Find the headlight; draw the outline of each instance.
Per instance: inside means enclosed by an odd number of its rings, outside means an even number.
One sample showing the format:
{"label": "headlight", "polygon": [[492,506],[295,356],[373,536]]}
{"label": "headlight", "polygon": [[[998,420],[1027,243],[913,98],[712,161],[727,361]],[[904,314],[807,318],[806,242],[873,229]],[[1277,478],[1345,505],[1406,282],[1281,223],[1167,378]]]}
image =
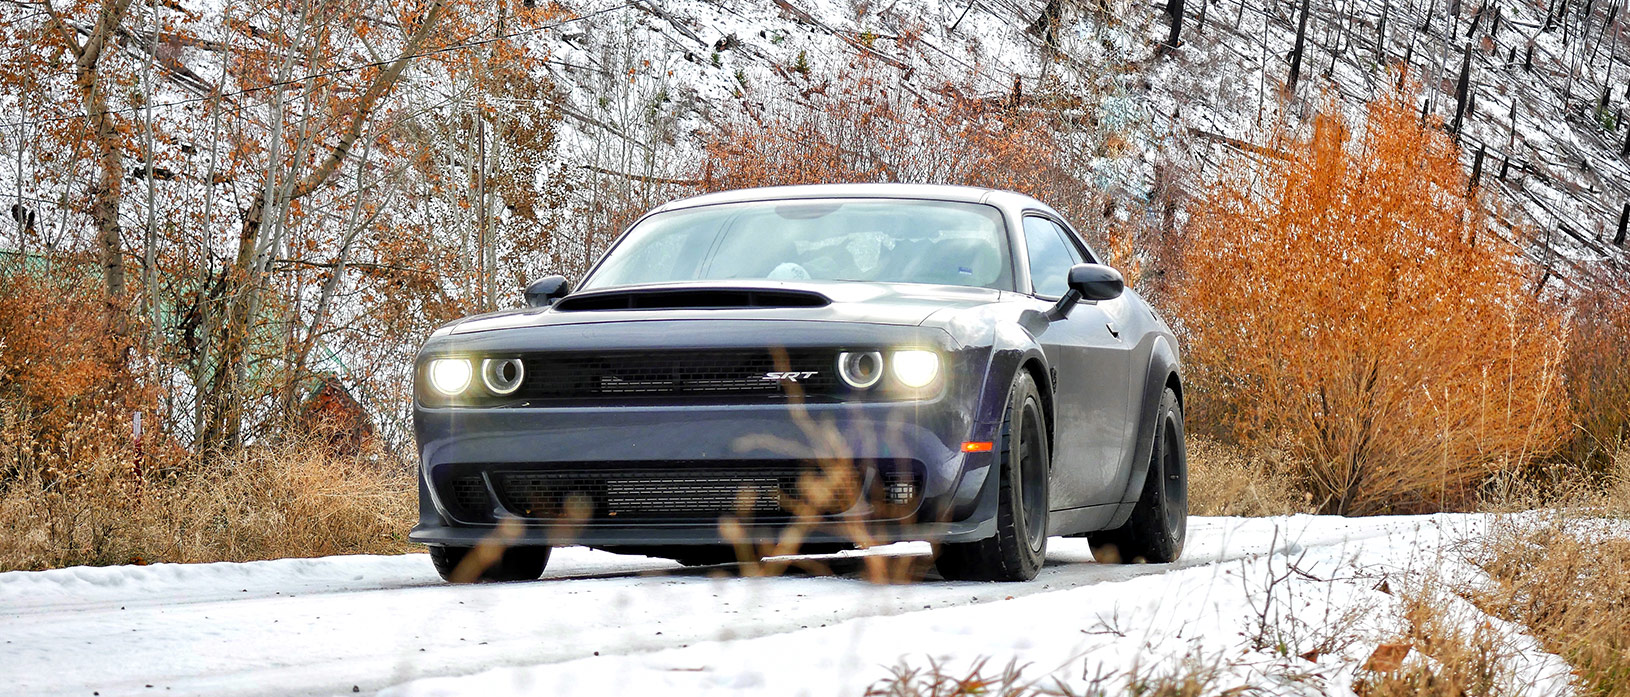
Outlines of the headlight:
{"label": "headlight", "polygon": [[482,360],[482,375],[484,384],[489,391],[496,395],[508,395],[516,391],[521,384],[524,377],[524,365],[519,358],[495,359],[488,359]]}
{"label": "headlight", "polygon": [[448,396],[456,396],[463,392],[470,384],[472,375],[471,363],[466,359],[458,358],[456,359],[435,359],[430,362],[428,373],[431,384],[436,390]]}
{"label": "headlight", "polygon": [[841,352],[838,357],[838,372],[845,384],[856,389],[865,389],[876,385],[882,377],[884,362],[881,352],[872,351],[870,352]]}
{"label": "headlight", "polygon": [[940,360],[938,354],[928,350],[913,349],[895,351],[892,355],[892,371],[894,378],[907,387],[916,389],[925,387],[933,383],[938,374]]}

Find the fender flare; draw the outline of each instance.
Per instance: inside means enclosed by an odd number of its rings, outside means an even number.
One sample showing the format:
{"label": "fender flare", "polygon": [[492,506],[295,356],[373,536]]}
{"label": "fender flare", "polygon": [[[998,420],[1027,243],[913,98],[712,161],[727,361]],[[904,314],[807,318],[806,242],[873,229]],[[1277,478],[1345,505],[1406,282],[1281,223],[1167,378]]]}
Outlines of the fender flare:
{"label": "fender flare", "polygon": [[1041,394],[1047,424],[1049,445],[1054,438],[1054,397],[1053,370],[1044,351],[1035,337],[1021,327],[1015,326],[1009,331],[997,331],[992,338],[991,358],[986,371],[986,381],[981,393],[977,421],[982,427],[988,424],[993,430],[999,428],[1008,399],[1008,392],[1019,371],[1027,364],[1035,364],[1039,370],[1035,376],[1037,388]]}
{"label": "fender flare", "polygon": [[1130,463],[1130,476],[1120,502],[1106,529],[1120,528],[1129,519],[1141,495],[1148,473],[1150,457],[1154,444],[1157,413],[1162,395],[1170,379],[1176,382],[1179,405],[1182,401],[1182,388],[1181,367],[1176,349],[1166,336],[1157,336],[1154,341],[1141,392],[1142,399],[1137,417],[1136,445]]}
{"label": "fender flare", "polygon": [[[990,354],[984,370],[983,383],[979,390],[972,425],[974,438],[996,440],[1009,399],[1009,390],[1019,371],[1032,361],[1040,369],[1036,387],[1041,392],[1049,440],[1053,439],[1054,423],[1053,386],[1050,378],[1051,368],[1039,343],[1020,327],[1012,327],[1010,331],[996,330],[990,338]],[[959,520],[973,513],[973,508],[986,497],[985,491],[995,479],[990,474],[995,458],[983,459],[975,465],[966,460],[958,477],[957,490],[964,491],[976,485],[981,493],[976,499],[953,508],[952,519]]]}

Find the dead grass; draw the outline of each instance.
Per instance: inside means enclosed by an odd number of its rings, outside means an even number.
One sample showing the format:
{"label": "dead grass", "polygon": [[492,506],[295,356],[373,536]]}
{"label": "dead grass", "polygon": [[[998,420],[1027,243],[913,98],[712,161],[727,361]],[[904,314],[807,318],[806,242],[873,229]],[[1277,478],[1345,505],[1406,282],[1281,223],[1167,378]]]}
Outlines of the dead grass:
{"label": "dead grass", "polygon": [[1289,473],[1290,469],[1278,453],[1261,450],[1253,451],[1220,442],[1205,436],[1189,434],[1187,448],[1190,473],[1189,505],[1191,514],[1206,516],[1261,516],[1284,515],[1310,511],[1310,497],[1299,491]]}
{"label": "dead grass", "polygon": [[1545,510],[1564,516],[1576,517],[1581,516],[1630,517],[1630,442],[1616,447],[1601,470],[1574,463],[1555,463],[1521,472],[1500,474],[1486,482],[1479,496],[1478,510],[1493,513],[1514,513],[1526,511]]}
{"label": "dead grass", "polygon": [[376,454],[342,459],[310,444],[251,448],[234,457],[210,461],[189,460],[161,471],[142,471],[128,453],[105,453],[92,460],[26,470],[0,483],[0,540],[0,570],[57,568],[66,566],[161,562],[243,561],[350,553],[398,553],[415,549],[404,540],[414,516],[416,491],[413,478],[394,458]]}
{"label": "dead grass", "polygon": [[1607,697],[1630,696],[1630,538],[1604,532],[1599,525],[1577,519],[1558,518],[1536,527],[1513,524],[1501,525],[1488,541],[1488,555],[1481,565],[1495,582],[1492,587],[1470,595],[1488,613],[1522,624],[1551,652],[1561,656],[1573,667],[1582,693]]}
{"label": "dead grass", "polygon": [[1486,621],[1469,627],[1449,616],[1446,601],[1450,596],[1435,579],[1403,591],[1400,623],[1404,629],[1396,639],[1378,646],[1354,678],[1354,692],[1362,697],[1407,697],[1419,695],[1430,697],[1512,697],[1525,693],[1511,666],[1515,657],[1499,632]]}
{"label": "dead grass", "polygon": [[[866,697],[1106,697],[1123,694],[1128,697],[1196,697],[1213,692],[1220,676],[1217,662],[1190,656],[1166,666],[1139,663],[1126,671],[1101,673],[1087,678],[1084,689],[1075,689],[1053,676],[1027,677],[1028,666],[1011,661],[998,671],[987,670],[988,660],[980,660],[965,671],[952,671],[936,661],[930,660],[926,668],[902,664],[891,669],[891,675],[873,684],[865,693]],[[1235,688],[1223,694],[1242,694],[1244,688]]]}

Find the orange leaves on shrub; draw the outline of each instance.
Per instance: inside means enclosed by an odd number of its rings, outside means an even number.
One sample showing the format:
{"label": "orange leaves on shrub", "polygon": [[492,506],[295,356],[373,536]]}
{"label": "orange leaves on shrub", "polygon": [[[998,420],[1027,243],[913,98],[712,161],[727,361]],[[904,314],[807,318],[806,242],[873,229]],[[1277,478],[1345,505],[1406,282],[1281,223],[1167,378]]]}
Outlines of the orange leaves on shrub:
{"label": "orange leaves on shrub", "polygon": [[1307,465],[1302,475],[1324,511],[1351,514],[1430,510],[1462,504],[1488,474],[1522,467],[1553,447],[1563,432],[1566,411],[1559,368],[1563,345],[1559,324],[1525,289],[1525,270],[1513,246],[1484,231],[1483,210],[1468,190],[1455,146],[1439,128],[1419,124],[1405,99],[1394,97],[1375,100],[1359,125],[1331,112],[1318,115],[1309,133],[1287,134],[1288,158],[1242,163],[1235,174],[1209,187],[1194,216],[1183,256],[1184,278],[1173,297],[1189,346],[1188,358],[1197,420],[1231,427],[1232,435],[1248,441],[1284,440]]}

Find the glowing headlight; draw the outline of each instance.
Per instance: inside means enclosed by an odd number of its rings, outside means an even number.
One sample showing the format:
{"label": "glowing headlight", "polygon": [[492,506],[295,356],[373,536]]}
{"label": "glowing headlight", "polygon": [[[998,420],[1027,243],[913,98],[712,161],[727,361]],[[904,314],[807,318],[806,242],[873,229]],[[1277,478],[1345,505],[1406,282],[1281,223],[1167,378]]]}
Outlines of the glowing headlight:
{"label": "glowing headlight", "polygon": [[896,351],[892,355],[892,375],[902,384],[910,388],[922,388],[932,383],[938,375],[940,359],[937,353],[927,350],[913,349]]}
{"label": "glowing headlight", "polygon": [[436,390],[448,396],[455,396],[463,392],[470,385],[472,374],[472,368],[470,362],[465,359],[434,359],[430,363],[428,372],[431,384]]}

